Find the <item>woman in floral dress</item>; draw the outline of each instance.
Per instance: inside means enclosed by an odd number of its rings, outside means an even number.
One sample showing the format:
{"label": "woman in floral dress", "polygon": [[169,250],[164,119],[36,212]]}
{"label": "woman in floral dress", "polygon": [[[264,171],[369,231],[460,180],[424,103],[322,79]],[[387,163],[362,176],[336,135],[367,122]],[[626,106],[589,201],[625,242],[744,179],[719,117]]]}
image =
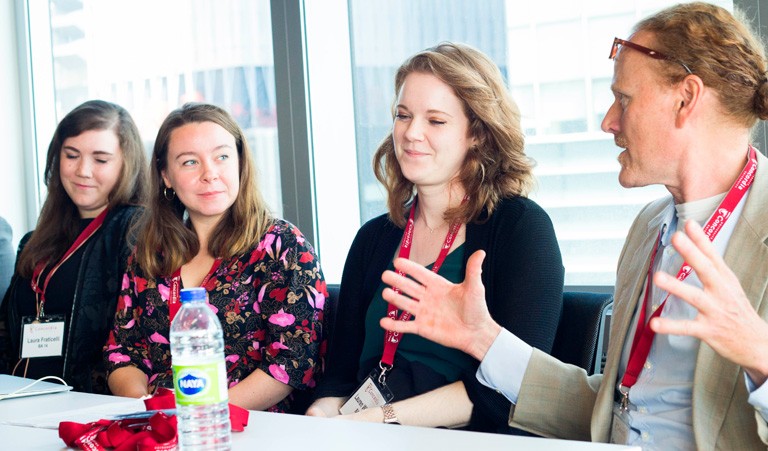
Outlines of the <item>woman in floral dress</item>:
{"label": "woman in floral dress", "polygon": [[152,157],[151,201],[138,232],[136,253],[129,260],[115,317],[115,324],[105,348],[105,360],[109,369],[108,383],[113,394],[137,397],[149,394],[158,386],[170,386],[172,379],[169,333],[170,322],[179,306],[178,293],[181,288],[201,286],[207,290],[211,308],[215,311],[223,326],[230,403],[252,410],[287,411],[291,406],[294,390],[302,391],[313,387],[321,365],[323,342],[323,320],[327,289],[316,255],[311,245],[294,225],[270,215],[256,185],[254,165],[243,132],[228,113],[216,106],[204,104],[186,104],[168,116],[159,130]]}

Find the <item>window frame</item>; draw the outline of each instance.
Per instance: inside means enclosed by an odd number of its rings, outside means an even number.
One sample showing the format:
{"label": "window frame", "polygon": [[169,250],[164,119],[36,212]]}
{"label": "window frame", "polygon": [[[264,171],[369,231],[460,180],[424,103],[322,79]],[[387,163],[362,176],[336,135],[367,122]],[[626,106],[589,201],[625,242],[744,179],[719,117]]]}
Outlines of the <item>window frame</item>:
{"label": "window frame", "polygon": [[[768,27],[768,10],[759,11],[759,6],[756,1],[748,0],[733,0],[734,7],[739,8],[746,13],[751,20],[753,27],[760,33],[758,34],[766,41],[766,33],[761,25]],[[317,221],[321,215],[316,207],[311,223],[313,231],[318,231],[315,241],[320,249],[321,261],[324,261],[324,271],[329,271],[331,265],[323,259],[322,244],[324,241],[333,243],[333,245],[348,249],[348,245],[344,246],[336,238],[329,240],[327,235],[329,232],[325,229],[321,237],[319,231],[325,221]],[[614,288],[612,285],[567,285],[564,287],[566,291],[586,291],[606,293],[612,293]],[[768,148],[768,122],[762,121],[756,128],[754,142],[762,148],[764,154]],[[271,0],[273,7],[277,4],[293,10],[294,11],[304,10],[307,4],[313,2],[305,2],[305,0]],[[302,36],[296,36],[299,27],[287,28],[293,30],[294,36],[286,36],[286,39],[297,39],[304,43],[304,47],[301,51],[304,64],[306,64],[307,58],[306,50],[308,46],[306,42],[312,40],[313,36],[309,35],[305,35],[306,31],[303,27],[301,30]],[[302,192],[297,188],[296,192],[299,197],[306,199],[314,199],[314,207],[319,200],[315,197],[318,193],[311,187],[305,187]],[[307,148],[303,150],[306,154],[301,157],[304,159],[306,155],[306,161],[312,161],[313,143],[312,139],[307,140]],[[298,217],[295,219],[289,216],[289,210],[286,205],[286,219],[296,223],[302,230],[309,230],[306,223],[302,223]],[[294,125],[308,123],[307,128],[303,131],[309,135],[312,133],[311,121],[302,121],[300,116],[290,123]],[[349,180],[354,179],[354,184],[350,182],[347,186],[352,187],[349,189],[345,189],[344,192],[353,192],[359,196],[357,184],[357,177],[349,177]],[[288,67],[288,70],[299,71],[305,71],[305,66],[293,65]],[[277,42],[283,37],[275,33],[273,40],[275,46],[282,45]],[[276,73],[276,83],[284,82],[289,77],[283,77]],[[350,243],[355,231],[347,235],[347,242]],[[332,282],[337,284],[340,280],[340,275],[338,279],[334,278],[327,278]],[[337,51],[344,46],[340,45],[330,51]],[[279,144],[281,155],[283,147],[282,139]],[[359,211],[359,200],[358,203],[349,203],[348,205],[357,205]],[[283,184],[291,182],[283,177]],[[315,145],[314,150],[320,151],[319,146]],[[286,197],[285,190],[283,193],[283,198],[285,203]],[[307,89],[308,96],[313,89]],[[316,177],[320,180],[321,176],[319,172]],[[347,3],[342,0],[333,0],[338,2]],[[312,77],[309,80],[310,87],[312,84]],[[293,154],[300,153],[295,150],[292,150]],[[350,136],[354,136],[354,130],[352,130]],[[273,31],[277,25],[273,23]],[[344,20],[348,23],[348,16]],[[353,170],[350,174],[357,174]],[[288,140],[287,145],[290,145],[290,140]],[[293,20],[301,20],[298,17]],[[294,133],[300,130],[294,129]],[[278,86],[278,97],[280,91]],[[319,188],[314,187],[318,192]],[[354,231],[358,230],[355,226]]]}
{"label": "window frame", "polygon": [[[323,28],[321,23],[308,18],[307,12],[317,8],[330,11],[349,24],[347,0],[332,0],[309,2],[302,0],[270,0],[275,68],[278,123],[278,138],[284,218],[298,226],[318,249],[330,282],[339,283],[343,258],[323,258],[323,246],[333,246],[344,256],[359,226],[359,221],[345,221],[339,217],[340,211],[359,219],[359,195],[357,183],[354,120],[339,119],[343,127],[333,129],[337,136],[341,129],[345,136],[343,147],[335,146],[312,129],[322,130],[338,124],[316,112],[327,107],[328,99],[319,95],[335,87],[327,80],[317,82],[316,72],[322,65],[312,66],[313,57],[329,51],[327,45],[334,44],[330,52],[350,55],[349,33],[342,27]],[[46,146],[55,126],[55,98],[52,67],[50,27],[44,22],[50,14],[48,1],[16,0],[14,4],[18,55],[19,87],[23,161],[24,167],[25,219],[28,230],[34,226],[45,195],[43,179]],[[734,7],[741,9],[764,41],[768,40],[768,9],[759,7],[759,0],[733,0]],[[349,80],[351,88],[352,67],[343,58],[330,65],[337,78],[336,88]],[[756,126],[753,140],[765,154],[768,149],[768,122],[762,121]],[[339,117],[355,117],[350,88],[333,107],[344,111]],[[565,286],[566,290],[610,292],[613,286]],[[323,175],[329,172],[338,179],[343,172],[344,189],[323,183]],[[335,150],[350,148],[350,159],[341,163]],[[323,33],[335,33],[335,39],[323,38]]]}

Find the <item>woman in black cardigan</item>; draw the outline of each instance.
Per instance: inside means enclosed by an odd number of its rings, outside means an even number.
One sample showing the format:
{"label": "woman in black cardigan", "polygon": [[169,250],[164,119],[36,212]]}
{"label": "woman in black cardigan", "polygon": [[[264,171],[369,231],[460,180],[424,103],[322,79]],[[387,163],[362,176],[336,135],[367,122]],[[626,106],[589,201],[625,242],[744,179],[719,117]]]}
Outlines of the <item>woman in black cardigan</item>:
{"label": "woman in black cardigan", "polygon": [[[325,373],[317,389],[317,399],[306,414],[333,417],[341,410],[350,419],[439,427],[465,427],[479,431],[509,432],[507,421],[510,404],[502,395],[481,385],[474,376],[479,363],[467,355],[411,335],[393,338],[378,326],[379,319],[385,315],[406,321],[401,312],[391,311],[382,297],[381,275],[399,255],[435,270],[449,281],[461,282],[468,257],[481,248],[488,254],[483,264],[483,278],[489,310],[495,319],[531,345],[547,352],[551,351],[562,306],[563,266],[553,227],[547,213],[525,196],[533,183],[532,165],[524,152],[524,141],[516,106],[508,94],[498,67],[483,54],[466,45],[445,43],[410,57],[398,70],[395,81],[394,129],[381,145],[374,158],[375,175],[387,187],[389,213],[369,221],[360,229],[353,243],[345,265]],[[384,399],[372,401],[357,387],[375,385]]]}
{"label": "woman in black cardigan", "polygon": [[[143,145],[137,127],[128,112],[117,104],[93,99],[80,105],[64,117],[58,125],[48,149],[45,177],[48,194],[40,214],[36,228],[21,239],[13,279],[0,308],[0,371],[28,378],[37,378],[50,375],[61,377],[78,391],[107,393],[101,354],[114,317],[121,280],[131,248],[126,234],[140,211],[145,194],[147,166]],[[61,344],[61,349],[37,353],[29,344],[46,341]],[[32,321],[44,324],[54,331],[49,335],[40,335],[26,326]]]}

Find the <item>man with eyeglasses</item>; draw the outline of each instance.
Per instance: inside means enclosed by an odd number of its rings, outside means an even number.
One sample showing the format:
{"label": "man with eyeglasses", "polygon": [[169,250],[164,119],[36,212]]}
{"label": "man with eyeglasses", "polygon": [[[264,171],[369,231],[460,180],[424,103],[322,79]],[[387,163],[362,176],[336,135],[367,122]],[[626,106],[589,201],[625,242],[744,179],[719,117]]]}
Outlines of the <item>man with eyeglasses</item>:
{"label": "man with eyeglasses", "polygon": [[645,206],[632,225],[619,261],[609,347],[604,374],[589,376],[583,369],[568,365],[529,346],[491,320],[486,308],[480,275],[483,256],[481,250],[469,259],[464,283],[454,285],[412,262],[396,259],[395,266],[416,280],[408,280],[388,270],[381,280],[402,290],[400,295],[385,289],[384,298],[416,316],[412,322],[380,321],[384,329],[417,334],[445,345],[458,348],[482,361],[477,376],[483,383],[502,392],[513,403],[509,424],[544,436],[638,445],[646,449],[766,449],[768,438],[768,160],[749,144],[751,127],[768,117],[768,85],[765,51],[746,26],[725,10],[702,2],[670,7],[636,24],[630,40],[615,39],[609,56],[615,60],[612,88],[615,98],[601,125],[621,149],[619,182],[626,188],[663,183],[671,195]]}

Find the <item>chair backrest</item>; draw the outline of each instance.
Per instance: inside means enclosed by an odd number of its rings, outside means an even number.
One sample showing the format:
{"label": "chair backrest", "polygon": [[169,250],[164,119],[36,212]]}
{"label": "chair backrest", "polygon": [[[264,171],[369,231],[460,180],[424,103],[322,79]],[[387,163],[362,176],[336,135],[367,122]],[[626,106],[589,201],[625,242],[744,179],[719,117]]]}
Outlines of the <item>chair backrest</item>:
{"label": "chair backrest", "polygon": [[[606,317],[605,313],[613,301],[612,295],[607,293],[573,292],[563,292],[563,308],[552,352],[553,356],[566,363],[573,364],[585,369],[589,375],[602,370],[596,363],[601,355],[608,338],[603,326]],[[598,343],[602,343],[600,351],[597,350]]]}
{"label": "chair backrest", "polygon": [[340,284],[327,284],[327,288],[329,296],[326,303],[325,320],[325,333],[329,340],[333,332],[339,296]]}
{"label": "chair backrest", "polygon": [[[577,292],[563,292],[563,309],[552,351],[552,355],[564,362],[569,363],[582,367],[590,374],[601,370],[600,365],[595,362],[599,360],[598,344],[603,344],[599,347],[604,350],[607,339],[607,334],[604,330],[605,314],[613,301],[612,295],[605,293]],[[333,333],[340,286],[336,284],[327,284],[329,296],[326,305],[326,336],[330,337]]]}

